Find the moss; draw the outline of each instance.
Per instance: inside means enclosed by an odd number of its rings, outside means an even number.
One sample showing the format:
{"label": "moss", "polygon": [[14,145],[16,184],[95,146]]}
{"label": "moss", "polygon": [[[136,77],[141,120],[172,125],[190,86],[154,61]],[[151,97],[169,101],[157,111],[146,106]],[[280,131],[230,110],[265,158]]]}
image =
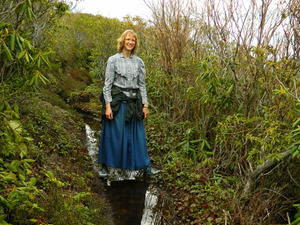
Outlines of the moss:
{"label": "moss", "polygon": [[56,106],[60,108],[68,111],[72,111],[73,109],[69,104],[56,93],[55,92],[48,89],[42,89],[41,91],[40,98],[43,100],[48,102],[54,106]]}
{"label": "moss", "polygon": [[109,225],[113,223],[107,218],[106,211],[107,203],[95,193],[81,192],[74,195],[68,192],[57,188],[58,187],[53,186],[43,197],[40,201],[40,205],[47,210],[41,218],[44,218],[48,223],[58,225],[65,225],[67,220],[67,225],[80,225],[84,224]]}
{"label": "moss", "polygon": [[26,121],[25,126],[26,130],[34,137],[35,145],[46,150],[48,153],[53,151],[62,154],[66,154],[70,151],[80,148],[82,140],[78,139],[78,137],[82,137],[81,132],[83,128],[82,121],[79,117],[57,106],[53,106],[51,103],[41,100],[39,98],[29,99],[24,101],[20,109],[23,115],[23,120]]}
{"label": "moss", "polygon": [[95,79],[93,81],[87,71],[77,69],[73,69],[68,71],[64,74],[60,76],[56,76],[51,86],[49,87],[44,87],[44,90],[42,90],[42,99],[49,102],[53,105],[57,106],[61,108],[69,111],[74,109],[80,112],[82,112],[98,117],[100,116],[101,105],[99,100],[99,96],[101,89],[100,81]]}
{"label": "moss", "polygon": [[86,102],[77,102],[73,104],[73,107],[79,111],[82,112],[89,114],[90,114],[96,117],[100,117],[100,115],[101,107],[99,103],[94,101],[93,101]]}
{"label": "moss", "polygon": [[[30,157],[35,160],[32,170],[32,175],[38,179],[37,186],[40,190],[40,196],[37,204],[45,210],[38,216],[38,223],[65,224],[66,219],[70,225],[74,224],[111,224],[110,219],[110,210],[101,193],[96,193],[90,188],[93,186],[94,174],[90,159],[85,148],[85,138],[84,125],[81,116],[77,113],[61,98],[57,94],[47,90],[42,90],[38,97],[24,97],[19,99],[19,104],[22,124],[28,136],[33,138],[30,148]],[[85,197],[78,199],[83,194]]]}

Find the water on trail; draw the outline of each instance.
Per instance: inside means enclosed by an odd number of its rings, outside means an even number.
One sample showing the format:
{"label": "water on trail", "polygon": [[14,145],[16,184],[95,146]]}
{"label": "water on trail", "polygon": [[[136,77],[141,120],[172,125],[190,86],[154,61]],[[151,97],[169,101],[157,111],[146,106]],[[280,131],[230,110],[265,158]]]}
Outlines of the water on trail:
{"label": "water on trail", "polygon": [[[106,195],[113,211],[114,225],[156,225],[160,224],[160,216],[156,206],[158,201],[159,192],[157,187],[144,179],[135,179],[135,173],[129,175],[129,179],[124,180],[120,177],[120,181],[114,181],[106,184]],[[95,123],[99,123],[99,121],[88,121],[90,122],[85,124],[87,146],[88,152],[93,164],[94,171],[100,176],[102,172],[97,161],[99,133],[99,126],[95,126]],[[106,180],[102,181],[106,183]]]}

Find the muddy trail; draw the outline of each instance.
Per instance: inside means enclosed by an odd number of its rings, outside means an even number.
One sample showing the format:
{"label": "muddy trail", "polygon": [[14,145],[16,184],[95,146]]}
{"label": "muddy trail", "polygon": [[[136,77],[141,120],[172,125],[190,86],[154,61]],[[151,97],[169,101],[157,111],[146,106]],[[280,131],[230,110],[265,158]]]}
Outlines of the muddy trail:
{"label": "muddy trail", "polygon": [[97,193],[97,190],[102,191],[104,185],[104,190],[107,201],[110,204],[114,225],[157,225],[161,224],[160,219],[161,212],[159,204],[160,190],[155,184],[151,182],[151,178],[147,177],[136,177],[135,174],[130,174],[129,179],[124,180],[120,177],[120,181],[113,181],[108,183],[106,179],[100,178],[101,170],[97,162],[98,147],[100,130],[100,121],[96,119],[85,118],[86,144],[88,152],[93,164],[94,172],[98,175],[97,180],[94,184],[93,188]]}

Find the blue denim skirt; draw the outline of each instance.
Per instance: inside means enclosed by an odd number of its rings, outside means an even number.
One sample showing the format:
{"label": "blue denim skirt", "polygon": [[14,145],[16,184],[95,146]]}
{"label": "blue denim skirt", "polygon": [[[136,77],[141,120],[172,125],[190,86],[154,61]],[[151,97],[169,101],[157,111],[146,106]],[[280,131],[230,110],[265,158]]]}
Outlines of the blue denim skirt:
{"label": "blue denim skirt", "polygon": [[141,170],[145,168],[150,165],[149,157],[147,152],[145,131],[144,124],[144,120],[134,120],[130,122],[125,122],[125,114],[127,103],[122,103],[119,110],[118,114],[114,116],[112,120],[103,119],[102,125],[102,129],[100,138],[99,153],[99,163],[111,168],[117,168],[127,170]]}

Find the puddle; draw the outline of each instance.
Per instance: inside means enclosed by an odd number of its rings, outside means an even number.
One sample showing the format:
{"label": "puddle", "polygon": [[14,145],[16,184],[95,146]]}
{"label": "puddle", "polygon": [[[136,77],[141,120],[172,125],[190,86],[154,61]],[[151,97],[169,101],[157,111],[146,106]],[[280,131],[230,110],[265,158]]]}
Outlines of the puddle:
{"label": "puddle", "polygon": [[[126,178],[122,177],[119,177],[118,181],[107,182],[110,185],[106,185],[106,194],[113,210],[114,224],[117,225],[159,225],[160,223],[159,211],[154,210],[157,205],[159,193],[158,189],[152,184],[150,184],[144,180],[139,179],[135,179],[137,175],[135,170],[133,173],[127,172]],[[92,123],[100,123],[97,121],[91,121],[90,124],[85,124],[86,136],[87,141],[86,142],[88,153],[91,158],[95,172],[102,178],[103,170],[97,162],[99,133],[99,126],[95,126],[95,128],[91,128]]]}

